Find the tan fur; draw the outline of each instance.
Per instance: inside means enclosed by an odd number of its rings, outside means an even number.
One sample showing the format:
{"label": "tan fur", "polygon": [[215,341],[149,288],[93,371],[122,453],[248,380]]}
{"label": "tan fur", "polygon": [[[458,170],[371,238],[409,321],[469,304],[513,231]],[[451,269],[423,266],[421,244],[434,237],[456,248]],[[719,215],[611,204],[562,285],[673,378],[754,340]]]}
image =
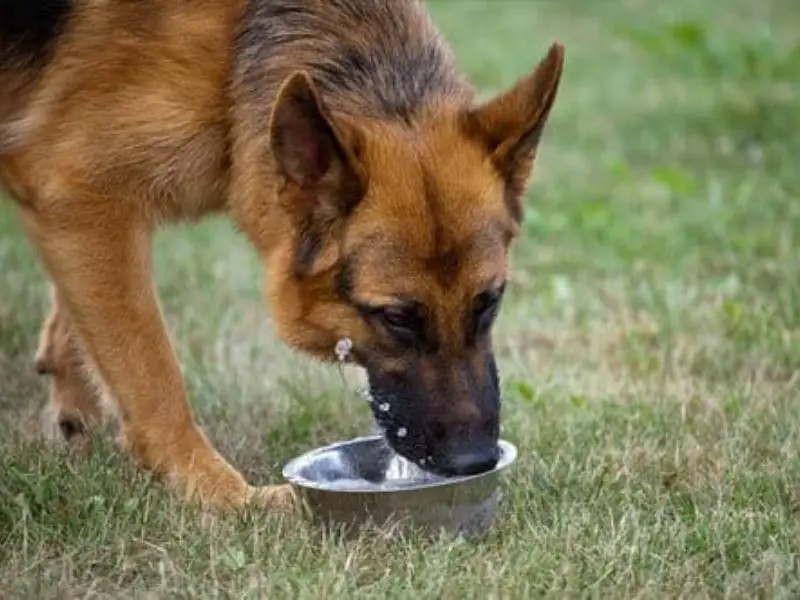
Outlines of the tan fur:
{"label": "tan fur", "polygon": [[[442,377],[440,367],[467,355],[481,378],[485,342],[466,352],[461,316],[466,302],[479,291],[507,278],[507,248],[519,231],[518,204],[531,168],[539,133],[550,110],[561,73],[563,50],[555,44],[537,73],[485,107],[472,106],[472,91],[455,73],[452,89],[425,103],[409,123],[371,113],[371,98],[354,92],[323,96],[302,65],[336,51],[336,32],[321,32],[301,49],[307,54],[276,53],[260,76],[262,84],[255,96],[244,83],[242,60],[234,61],[234,36],[245,16],[243,3],[231,0],[140,2],[80,0],[46,67],[24,71],[8,63],[0,71],[0,88],[13,87],[21,92],[0,102],[0,182],[16,199],[22,222],[55,287],[53,307],[42,332],[37,365],[52,376],[51,407],[57,423],[65,418],[90,426],[102,420],[98,394],[85,375],[82,357],[119,405],[126,445],[144,466],[166,476],[191,496],[219,507],[240,506],[252,499],[278,510],[294,507],[293,495],[283,486],[253,488],[215,451],[193,420],[182,378],[152,283],[151,238],[158,225],[220,212],[229,214],[256,248],[269,275],[265,292],[282,340],[323,360],[331,360],[336,339],[351,337],[364,365],[378,363],[387,371],[408,361],[386,336],[335,291],[344,258],[360,256],[352,292],[360,304],[381,305],[411,295],[430,307],[442,343],[435,358],[424,363],[432,381]],[[321,179],[305,184],[291,177],[306,168],[293,143],[277,153],[285,125],[289,142],[312,104],[319,106],[346,158],[331,161]],[[306,221],[319,228],[318,251],[300,274],[301,228]],[[408,9],[408,39],[429,40],[436,32],[421,8]],[[366,50],[385,41],[355,23],[339,23],[341,36],[351,36]],[[339,201],[352,188],[365,196],[346,216]],[[451,406],[450,419],[470,420],[470,411],[464,404]]]}

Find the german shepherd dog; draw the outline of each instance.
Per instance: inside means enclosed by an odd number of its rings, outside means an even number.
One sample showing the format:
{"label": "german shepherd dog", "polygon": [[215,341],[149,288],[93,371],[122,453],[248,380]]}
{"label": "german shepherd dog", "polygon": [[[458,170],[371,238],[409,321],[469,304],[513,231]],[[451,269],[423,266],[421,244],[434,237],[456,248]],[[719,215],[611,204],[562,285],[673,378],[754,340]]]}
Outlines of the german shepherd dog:
{"label": "german shepherd dog", "polygon": [[2,0],[0,12],[0,184],[19,209],[20,221],[52,284],[52,309],[42,329],[36,367],[51,378],[49,413],[60,436],[80,437],[114,407],[124,445],[141,466],[162,476],[186,498],[213,507],[240,507],[250,502],[281,511],[297,503],[287,486],[254,487],[215,450],[196,423],[152,280],[151,240],[158,225],[189,221],[224,212],[253,245],[265,270],[264,296],[283,342],[323,361],[335,360],[334,347],[342,337],[352,340],[352,361],[367,372],[375,418],[396,452],[440,475],[467,474],[490,469],[496,462],[501,397],[490,335],[508,277],[508,251],[521,229],[523,199],[542,134],[556,97],[564,60],[563,46],[555,42],[537,67],[504,92],[480,102],[420,0]]}

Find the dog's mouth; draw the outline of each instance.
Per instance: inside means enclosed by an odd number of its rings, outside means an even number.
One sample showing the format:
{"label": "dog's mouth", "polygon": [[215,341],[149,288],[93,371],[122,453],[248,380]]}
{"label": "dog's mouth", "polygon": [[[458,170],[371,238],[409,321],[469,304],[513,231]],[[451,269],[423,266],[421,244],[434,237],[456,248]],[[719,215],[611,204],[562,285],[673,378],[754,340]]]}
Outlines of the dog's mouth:
{"label": "dog's mouth", "polygon": [[[496,441],[489,436],[483,436],[473,444],[468,436],[462,443],[454,445],[446,436],[444,431],[437,427],[435,420],[419,419],[420,414],[408,409],[412,406],[398,397],[384,394],[379,396],[373,396],[370,401],[374,421],[388,445],[395,453],[423,470],[435,475],[446,477],[477,474],[493,469],[499,457]],[[460,452],[453,449],[460,448]]]}
{"label": "dog's mouth", "polygon": [[430,448],[422,427],[412,419],[408,418],[407,411],[403,409],[402,400],[394,396],[386,394],[376,395],[372,393],[369,401],[374,423],[391,449],[403,458],[426,470],[435,472],[436,468],[432,448]]}
{"label": "dog's mouth", "polygon": [[[403,373],[391,373],[367,367],[370,406],[373,417],[389,447],[403,458],[424,470],[444,476],[472,475],[491,470],[499,458],[499,440],[500,394],[493,358],[488,354],[483,375],[479,376],[472,364],[445,365],[439,369],[444,375],[437,380],[436,385],[421,380],[418,369],[410,369]],[[467,389],[449,384],[451,379],[468,384]]]}

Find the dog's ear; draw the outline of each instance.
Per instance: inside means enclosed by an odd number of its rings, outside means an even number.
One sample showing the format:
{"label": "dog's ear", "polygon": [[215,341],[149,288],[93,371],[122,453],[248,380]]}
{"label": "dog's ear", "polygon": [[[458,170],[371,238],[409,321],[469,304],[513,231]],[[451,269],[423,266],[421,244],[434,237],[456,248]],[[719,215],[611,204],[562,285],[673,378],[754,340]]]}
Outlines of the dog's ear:
{"label": "dog's ear", "polygon": [[295,274],[299,276],[313,275],[333,265],[336,259],[333,251],[334,239],[342,224],[363,196],[366,188],[366,177],[358,158],[361,138],[355,127],[348,123],[335,123],[325,108],[309,76],[303,72],[296,72],[285,80],[278,92],[270,125],[270,145],[277,169],[285,184],[281,197],[281,204],[291,217],[298,233],[295,261]]}
{"label": "dog's ear", "polygon": [[470,134],[477,137],[490,154],[493,163],[505,180],[507,187],[507,201],[513,217],[520,222],[522,218],[522,196],[531,173],[538,146],[557,94],[564,63],[564,47],[555,42],[534,71],[519,81],[510,89],[469,112],[467,116],[467,126]]}

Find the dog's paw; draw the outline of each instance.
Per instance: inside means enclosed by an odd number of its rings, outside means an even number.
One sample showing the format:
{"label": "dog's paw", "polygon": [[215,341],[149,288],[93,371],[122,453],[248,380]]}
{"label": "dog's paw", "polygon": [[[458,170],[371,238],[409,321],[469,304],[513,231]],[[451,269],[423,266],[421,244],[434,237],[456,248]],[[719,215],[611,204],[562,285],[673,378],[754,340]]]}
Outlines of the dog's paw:
{"label": "dog's paw", "polygon": [[92,452],[92,440],[89,426],[79,413],[49,405],[41,412],[41,430],[44,440],[55,447],[69,450],[85,456]]}
{"label": "dog's paw", "polygon": [[248,505],[253,507],[266,509],[270,512],[285,515],[299,515],[302,509],[300,498],[291,486],[287,484],[277,485],[258,487],[250,487],[248,495]]}

